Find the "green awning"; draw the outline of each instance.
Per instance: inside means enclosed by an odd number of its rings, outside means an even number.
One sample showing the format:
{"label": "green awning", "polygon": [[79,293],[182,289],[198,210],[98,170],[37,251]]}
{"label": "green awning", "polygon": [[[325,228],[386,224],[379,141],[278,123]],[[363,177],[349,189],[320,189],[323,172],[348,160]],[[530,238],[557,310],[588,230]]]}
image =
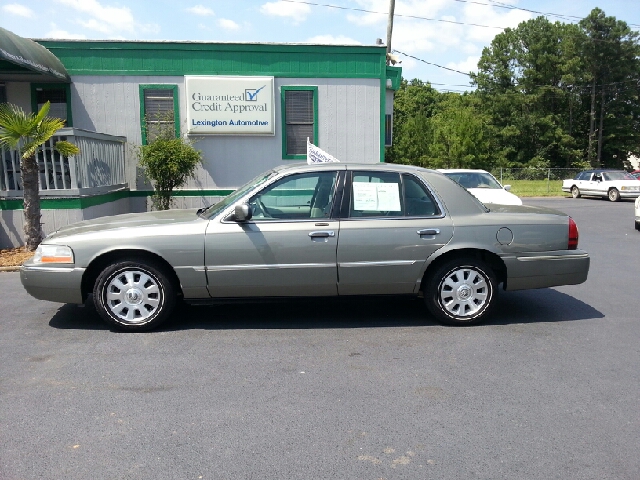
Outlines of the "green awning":
{"label": "green awning", "polygon": [[[70,78],[66,70],[60,60],[48,50],[41,45],[29,39],[20,37],[0,26],[0,63],[8,63],[17,66],[17,72],[27,70],[56,77],[57,79],[69,82]],[[6,70],[6,67],[1,69]]]}

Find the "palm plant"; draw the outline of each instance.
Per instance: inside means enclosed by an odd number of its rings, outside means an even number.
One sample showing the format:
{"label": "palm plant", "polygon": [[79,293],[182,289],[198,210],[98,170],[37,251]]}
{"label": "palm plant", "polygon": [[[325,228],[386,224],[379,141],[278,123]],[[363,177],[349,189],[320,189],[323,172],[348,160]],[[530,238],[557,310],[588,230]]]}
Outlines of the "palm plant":
{"label": "palm plant", "polygon": [[[13,149],[18,149],[20,153],[20,166],[23,185],[23,202],[25,243],[28,250],[34,251],[42,240],[40,198],[38,176],[39,170],[37,155],[43,146],[64,124],[63,119],[47,117],[51,105],[48,101],[37,113],[27,113],[18,106],[11,104],[0,104],[0,145]],[[66,156],[76,155],[79,151],[78,146],[66,141],[57,141],[54,147],[61,155]]]}

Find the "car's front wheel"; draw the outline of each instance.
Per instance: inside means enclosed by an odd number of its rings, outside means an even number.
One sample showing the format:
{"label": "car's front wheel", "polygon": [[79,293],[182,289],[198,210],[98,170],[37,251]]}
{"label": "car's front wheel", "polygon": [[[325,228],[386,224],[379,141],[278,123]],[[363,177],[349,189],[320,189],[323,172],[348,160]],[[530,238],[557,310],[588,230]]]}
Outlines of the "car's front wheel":
{"label": "car's front wheel", "polygon": [[575,198],[580,198],[581,194],[579,189],[577,186],[573,186],[571,190],[572,197]]}
{"label": "car's front wheel", "polygon": [[165,321],[171,313],[175,305],[176,299],[176,290],[167,274],[154,262],[139,262],[126,260],[108,266],[99,276],[95,284],[93,293],[94,303],[98,312],[103,319],[122,330],[131,331],[145,331],[155,328]]}
{"label": "car's front wheel", "polygon": [[494,307],[496,301],[497,281],[494,273],[484,262],[471,258],[464,258],[451,260],[438,267],[434,273],[430,275],[425,284],[424,295],[426,306],[439,322],[452,325],[471,325],[476,324],[484,320]]}
{"label": "car's front wheel", "polygon": [[608,197],[611,202],[616,202],[620,200],[620,195],[619,191],[615,188],[611,188],[608,192]]}

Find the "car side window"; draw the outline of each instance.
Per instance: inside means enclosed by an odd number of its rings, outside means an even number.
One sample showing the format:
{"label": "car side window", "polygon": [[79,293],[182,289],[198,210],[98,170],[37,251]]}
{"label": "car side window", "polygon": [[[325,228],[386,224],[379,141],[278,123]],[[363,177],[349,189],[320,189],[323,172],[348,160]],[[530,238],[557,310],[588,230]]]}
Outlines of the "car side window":
{"label": "car side window", "polygon": [[435,201],[422,182],[412,175],[403,174],[404,198],[405,196],[405,216],[429,216],[440,215],[440,211]]}
{"label": "car side window", "polygon": [[401,200],[402,192],[400,174],[387,172],[371,172],[353,171],[352,182],[350,209],[349,217],[395,217],[402,216],[404,211]]}
{"label": "car side window", "polygon": [[367,172],[357,171],[353,173],[349,216],[353,218],[364,217],[378,217],[429,216],[440,215],[440,210],[429,191],[421,181],[413,175],[384,172]]}
{"label": "car side window", "polygon": [[334,193],[337,172],[317,172],[306,174],[296,174],[288,176],[277,181],[252,197],[249,201],[252,212],[252,221],[267,221],[328,218],[330,216]]}

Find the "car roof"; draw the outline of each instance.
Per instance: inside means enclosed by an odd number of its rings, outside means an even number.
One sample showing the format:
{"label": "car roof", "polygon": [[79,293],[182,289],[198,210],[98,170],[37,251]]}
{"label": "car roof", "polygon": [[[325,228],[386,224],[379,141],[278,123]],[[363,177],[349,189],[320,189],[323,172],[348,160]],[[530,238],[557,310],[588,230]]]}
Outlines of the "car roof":
{"label": "car roof", "polygon": [[325,163],[313,163],[315,164],[299,163],[287,164],[276,167],[272,170],[279,172],[292,171],[302,172],[306,171],[329,170],[357,170],[361,169],[386,171],[391,170],[399,172],[426,173],[439,173],[436,171],[413,165],[395,164],[383,162],[375,163],[336,162],[327,162]]}
{"label": "car roof", "polygon": [[466,173],[470,172],[481,173],[489,173],[488,171],[480,169],[437,169],[436,171],[443,173]]}

